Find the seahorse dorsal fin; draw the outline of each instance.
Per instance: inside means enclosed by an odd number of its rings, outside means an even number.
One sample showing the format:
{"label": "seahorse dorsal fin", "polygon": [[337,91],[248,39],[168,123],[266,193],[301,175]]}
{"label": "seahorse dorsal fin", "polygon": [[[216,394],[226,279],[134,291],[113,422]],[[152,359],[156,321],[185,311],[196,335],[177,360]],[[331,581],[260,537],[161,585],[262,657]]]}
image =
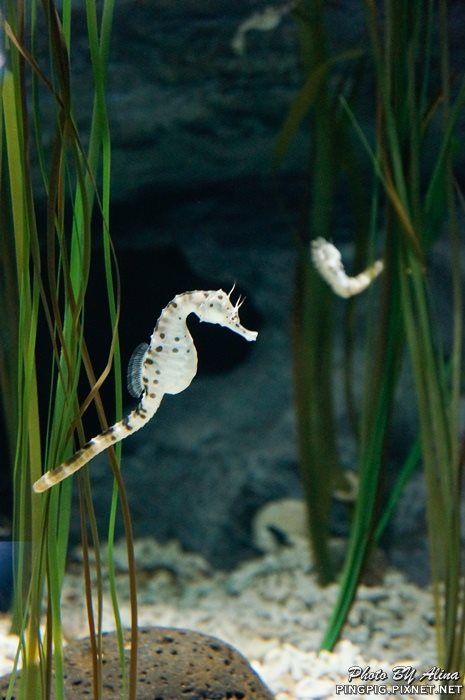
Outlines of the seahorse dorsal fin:
{"label": "seahorse dorsal fin", "polygon": [[142,368],[144,355],[149,347],[147,343],[141,343],[134,350],[129,361],[127,373],[127,385],[129,393],[135,398],[139,398],[143,392],[144,388],[142,381]]}

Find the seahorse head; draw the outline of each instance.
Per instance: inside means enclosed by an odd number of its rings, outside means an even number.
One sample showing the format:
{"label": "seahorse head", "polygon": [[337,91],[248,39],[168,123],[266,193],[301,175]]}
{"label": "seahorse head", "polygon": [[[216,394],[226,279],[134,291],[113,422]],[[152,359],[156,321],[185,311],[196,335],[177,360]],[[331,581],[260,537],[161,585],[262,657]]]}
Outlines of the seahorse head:
{"label": "seahorse head", "polygon": [[200,321],[212,323],[221,325],[240,335],[249,341],[254,341],[257,336],[257,332],[246,329],[240,322],[239,315],[239,309],[244,300],[239,297],[234,306],[231,301],[231,296],[234,286],[229,294],[221,290],[206,292],[197,312]]}

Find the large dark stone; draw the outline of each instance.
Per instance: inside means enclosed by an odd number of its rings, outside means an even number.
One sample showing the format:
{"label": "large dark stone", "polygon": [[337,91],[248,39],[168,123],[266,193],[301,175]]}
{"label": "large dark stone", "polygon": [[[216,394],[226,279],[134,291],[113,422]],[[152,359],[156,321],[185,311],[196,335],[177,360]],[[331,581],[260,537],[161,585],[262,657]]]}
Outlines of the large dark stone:
{"label": "large dark stone", "polygon": [[[137,682],[137,700],[272,700],[273,696],[243,656],[230,645],[215,637],[185,629],[157,627],[139,629],[139,640]],[[87,700],[94,695],[93,686],[92,647],[88,638],[68,644],[64,651],[65,681],[65,700]],[[105,700],[120,700],[122,685],[118,645],[115,632],[102,635],[102,687]],[[0,680],[0,691],[5,692],[8,686],[8,677]],[[130,636],[126,633],[126,662],[129,658]]]}

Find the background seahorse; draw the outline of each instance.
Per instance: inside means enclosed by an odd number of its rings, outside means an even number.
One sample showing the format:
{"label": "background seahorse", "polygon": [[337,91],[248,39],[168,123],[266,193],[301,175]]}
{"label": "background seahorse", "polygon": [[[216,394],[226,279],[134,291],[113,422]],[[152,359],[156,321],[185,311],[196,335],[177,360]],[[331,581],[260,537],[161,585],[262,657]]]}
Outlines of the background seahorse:
{"label": "background seahorse", "polygon": [[336,294],[344,298],[348,298],[357,294],[365,290],[371,283],[383,270],[383,260],[376,261],[365,270],[355,276],[347,276],[343,265],[340,251],[332,244],[327,241],[324,238],[320,237],[311,242],[311,254],[312,260],[316,268],[322,277],[329,285]]}
{"label": "background seahorse", "polygon": [[43,492],[74,473],[107,448],[144,426],[156,412],[165,394],[177,394],[189,386],[197,372],[197,352],[186,322],[188,315],[194,312],[201,321],[221,325],[253,342],[258,334],[245,328],[240,323],[238,311],[242,303],[240,299],[233,305],[230,298],[232,291],[228,294],[222,290],[210,291],[195,291],[178,294],[162,311],[151,337],[149,345],[143,344],[137,347],[130,361],[128,371],[128,387],[131,395],[141,398],[138,406],[126,417],[92,439],[69,459],[46,473],[34,483],[33,488],[36,493]]}

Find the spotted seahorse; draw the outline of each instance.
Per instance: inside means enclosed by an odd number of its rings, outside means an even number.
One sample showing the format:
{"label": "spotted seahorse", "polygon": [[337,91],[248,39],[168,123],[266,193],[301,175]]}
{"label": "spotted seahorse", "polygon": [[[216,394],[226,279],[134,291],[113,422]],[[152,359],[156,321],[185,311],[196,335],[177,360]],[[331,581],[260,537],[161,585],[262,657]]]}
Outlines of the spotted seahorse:
{"label": "spotted seahorse", "polygon": [[68,460],[46,473],[34,483],[33,490],[38,493],[45,491],[77,471],[102,451],[143,427],[157,411],[164,395],[180,393],[190,385],[197,372],[197,352],[185,320],[193,312],[201,321],[223,326],[253,342],[258,334],[241,326],[238,311],[243,301],[239,299],[234,306],[231,302],[232,289],[229,294],[221,290],[210,291],[194,291],[178,294],[163,310],[157,322],[149,343],[140,345],[133,354],[128,369],[128,388],[132,395],[141,398],[138,406],[123,419],[92,439]]}

